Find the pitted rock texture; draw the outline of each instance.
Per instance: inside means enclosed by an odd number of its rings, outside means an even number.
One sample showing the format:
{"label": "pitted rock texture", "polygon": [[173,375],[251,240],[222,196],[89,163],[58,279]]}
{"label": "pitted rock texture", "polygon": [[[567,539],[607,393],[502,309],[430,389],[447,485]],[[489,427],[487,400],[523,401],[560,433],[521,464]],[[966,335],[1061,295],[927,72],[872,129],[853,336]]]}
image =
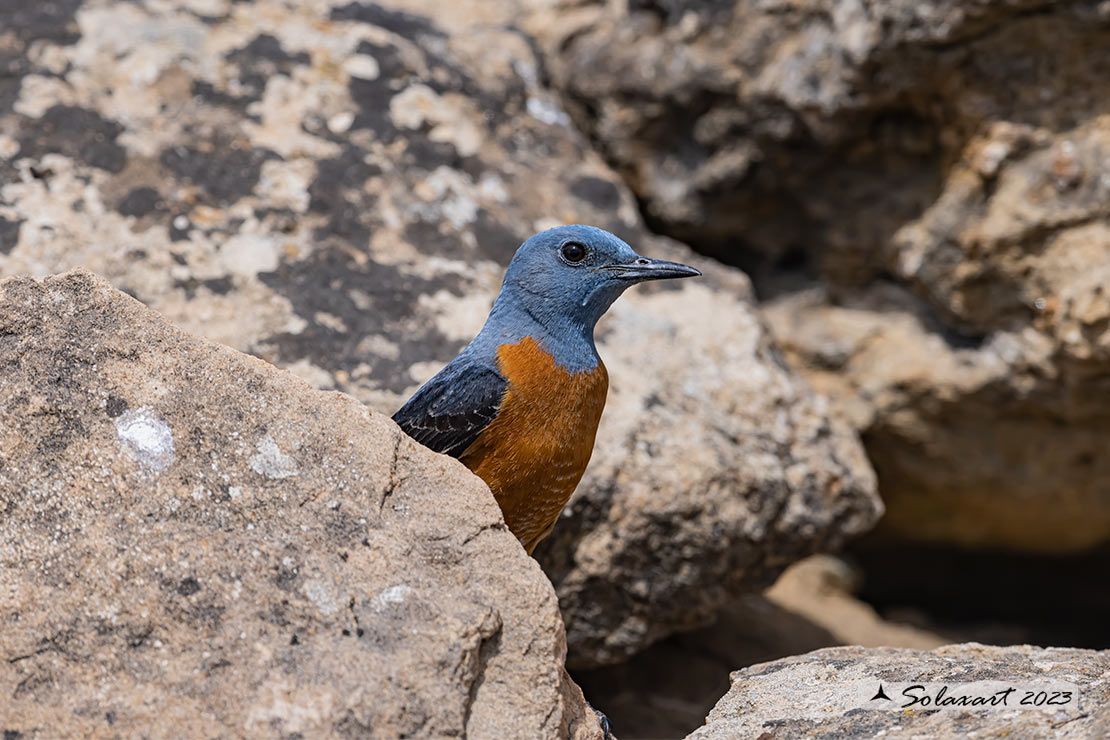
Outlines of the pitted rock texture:
{"label": "pitted rock texture", "polygon": [[571,125],[556,96],[541,85],[541,66],[526,36],[505,24],[506,9],[496,4],[228,1],[163,4],[91,0],[72,7],[64,37],[53,24],[22,23],[13,30],[22,77],[0,119],[0,151],[10,154],[0,192],[0,274],[46,274],[84,264],[184,328],[288,368],[319,388],[343,390],[377,410],[390,413],[457,352],[482,324],[511,253],[533,231],[560,223],[590,223],[611,229],[648,255],[694,261],[707,276],[680,286],[641,286],[622,298],[600,329],[600,350],[610,370],[611,392],[594,464],[543,561],[556,584],[568,623],[572,662],[588,665],[618,660],[673,630],[704,622],[732,595],[759,588],[794,559],[868,529],[880,513],[873,475],[850,428],[831,420],[823,403],[778,361],[752,306],[748,281],[644,230],[634,198]]}
{"label": "pitted rock texture", "polygon": [[[998,647],[967,643],[938,648],[930,652],[893,648],[837,647],[752,666],[731,674],[732,687],[711,712],[705,726],[688,736],[688,740],[730,740],[741,737],[773,739],[803,737],[840,738],[873,738],[956,740],[973,737],[1013,737],[1034,740],[1084,740],[1105,736],[1110,724],[1110,651],[1022,646]],[[854,682],[919,682],[933,684],[988,681],[1018,686],[1058,680],[1079,686],[1080,702],[1052,710],[988,707],[966,707],[904,711],[845,707],[846,686]],[[1016,703],[1024,692],[1014,691]]]}
{"label": "pitted rock texture", "polygon": [[1,729],[6,737],[348,737],[601,738],[596,719],[562,668],[565,644],[555,593],[509,532],[488,489],[458,463],[414,444],[389,420],[342,394],[316,391],[288,373],[219,345],[191,337],[89,273],[73,272],[41,281],[19,277],[0,282],[0,583],[0,658]]}
{"label": "pitted rock texture", "polygon": [[[886,269],[875,257],[889,250],[891,236],[935,201],[960,150],[983,127],[999,121],[1028,125],[1046,135],[1068,131],[1100,110],[1107,60],[1095,51],[1103,45],[1110,17],[1090,3],[1004,0],[866,3],[817,0],[691,2],[687,0],[647,0],[625,4],[571,0],[527,0],[526,24],[547,54],[554,81],[575,115],[644,200],[647,212],[663,229],[731,257],[744,248],[784,256],[799,250],[832,257],[825,267],[841,278],[863,278]],[[987,153],[987,176],[996,176],[1008,158],[1025,147],[1013,145]]]}
{"label": "pitted rock texture", "polygon": [[569,110],[630,184],[656,227],[736,264],[761,264],[757,284],[774,301],[769,319],[789,359],[856,421],[877,471],[889,514],[882,525],[891,536],[970,546],[1065,552],[1110,542],[1110,501],[1105,494],[1107,461],[1097,450],[1110,421],[1106,379],[1110,364],[1110,230],[1110,119],[1105,102],[1110,96],[1110,12],[1104,3],[1007,0],[907,2],[550,2],[534,0],[525,26],[536,35]]}

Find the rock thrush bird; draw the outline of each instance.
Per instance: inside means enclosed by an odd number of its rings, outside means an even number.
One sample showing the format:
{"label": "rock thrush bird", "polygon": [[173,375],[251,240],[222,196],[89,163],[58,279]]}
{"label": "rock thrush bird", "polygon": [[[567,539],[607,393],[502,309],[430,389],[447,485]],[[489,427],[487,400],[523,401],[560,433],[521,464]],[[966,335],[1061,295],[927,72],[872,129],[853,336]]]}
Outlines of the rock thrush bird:
{"label": "rock thrush bird", "polygon": [[500,291],[482,331],[448,364],[419,390],[393,417],[407,434],[431,449],[454,456],[486,482],[501,507],[508,526],[529,554],[551,530],[588,464],[607,393],[608,375],[595,347],[594,329],[598,320],[625,289],[640,281],[701,275],[699,271],[686,265],[641,257],[626,242],[599,228],[572,224],[540,232],[519,246],[505,274]]}

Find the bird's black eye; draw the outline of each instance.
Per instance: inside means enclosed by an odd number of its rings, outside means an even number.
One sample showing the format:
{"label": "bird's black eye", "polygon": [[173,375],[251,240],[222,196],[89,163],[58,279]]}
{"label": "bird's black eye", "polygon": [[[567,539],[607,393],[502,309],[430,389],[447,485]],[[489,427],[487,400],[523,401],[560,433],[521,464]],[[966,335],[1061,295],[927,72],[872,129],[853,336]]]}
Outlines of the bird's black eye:
{"label": "bird's black eye", "polygon": [[587,256],[587,249],[583,244],[576,242],[568,242],[562,246],[562,256],[567,262],[574,263],[580,262]]}

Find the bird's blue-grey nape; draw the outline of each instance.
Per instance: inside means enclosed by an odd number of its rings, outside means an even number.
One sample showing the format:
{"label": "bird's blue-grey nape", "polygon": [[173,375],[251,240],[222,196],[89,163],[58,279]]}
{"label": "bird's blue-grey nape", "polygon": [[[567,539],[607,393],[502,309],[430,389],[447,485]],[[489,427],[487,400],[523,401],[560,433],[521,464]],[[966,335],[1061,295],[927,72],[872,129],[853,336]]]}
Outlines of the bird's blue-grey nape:
{"label": "bird's blue-grey nape", "polygon": [[701,275],[699,271],[685,265],[642,257],[621,239],[602,229],[584,225],[570,225],[549,229],[533,236],[519,247],[508,267],[498,296],[484,328],[463,353],[472,360],[493,362],[499,345],[531,337],[552,354],[559,365],[572,373],[596,368],[599,360],[594,342],[594,327],[600,318],[624,290],[640,281]]}

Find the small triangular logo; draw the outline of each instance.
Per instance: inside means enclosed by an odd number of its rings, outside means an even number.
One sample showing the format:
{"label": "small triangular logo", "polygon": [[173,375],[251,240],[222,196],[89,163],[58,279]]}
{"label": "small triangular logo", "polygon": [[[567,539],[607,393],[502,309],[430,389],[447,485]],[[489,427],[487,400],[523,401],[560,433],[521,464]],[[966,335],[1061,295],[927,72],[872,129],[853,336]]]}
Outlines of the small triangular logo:
{"label": "small triangular logo", "polygon": [[890,697],[886,695],[881,682],[879,688],[875,695],[871,699],[872,701],[880,699],[890,700]]}

